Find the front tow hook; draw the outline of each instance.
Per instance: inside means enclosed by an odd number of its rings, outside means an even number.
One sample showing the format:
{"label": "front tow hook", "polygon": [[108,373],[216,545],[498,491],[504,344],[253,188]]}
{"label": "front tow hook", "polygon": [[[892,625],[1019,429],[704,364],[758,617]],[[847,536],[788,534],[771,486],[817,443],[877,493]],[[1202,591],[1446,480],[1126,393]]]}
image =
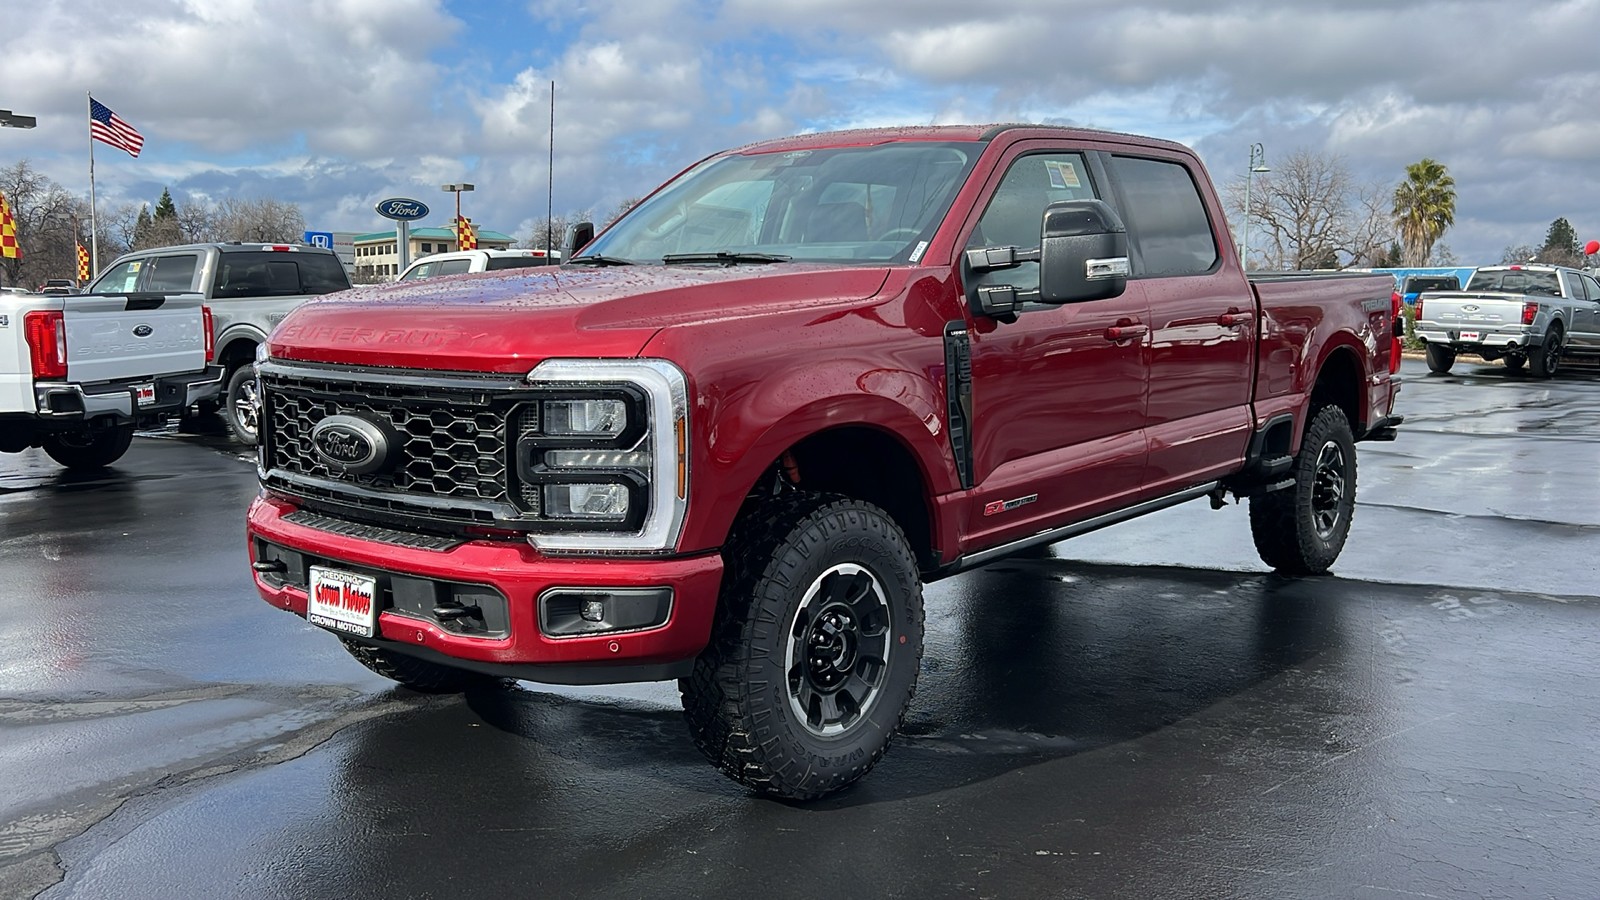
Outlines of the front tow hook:
{"label": "front tow hook", "polygon": [[287,564],[282,560],[260,560],[252,563],[252,568],[255,572],[262,573],[283,573],[287,572]]}

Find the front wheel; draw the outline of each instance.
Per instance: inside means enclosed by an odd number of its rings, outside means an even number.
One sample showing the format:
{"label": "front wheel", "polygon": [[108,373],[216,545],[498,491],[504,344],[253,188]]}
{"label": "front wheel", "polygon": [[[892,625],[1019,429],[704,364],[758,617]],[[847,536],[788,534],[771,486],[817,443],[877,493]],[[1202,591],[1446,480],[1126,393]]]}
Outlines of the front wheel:
{"label": "front wheel", "polygon": [[445,694],[500,687],[507,683],[506,679],[440,664],[358,642],[340,637],[345,649],[361,664],[375,673],[419,692]]}
{"label": "front wheel", "polygon": [[1552,378],[1556,373],[1564,343],[1564,333],[1560,327],[1552,327],[1546,335],[1543,343],[1530,354],[1530,373],[1539,378]]}
{"label": "front wheel", "polygon": [[246,446],[255,446],[259,441],[260,404],[255,377],[252,367],[246,363],[235,370],[228,380],[223,407],[223,411],[231,431],[238,442]]}
{"label": "front wheel", "polygon": [[1337,406],[1323,406],[1314,413],[1293,465],[1294,483],[1291,487],[1250,498],[1250,520],[1252,535],[1261,559],[1275,570],[1290,575],[1324,574],[1337,558],[1346,541],[1353,518],[1357,469],[1353,434],[1344,412]]}
{"label": "front wheel", "polygon": [[922,587],[910,545],[896,522],[876,506],[838,496],[807,494],[772,500],[747,515],[724,551],[726,567],[712,640],[689,676],[679,681],[685,713],[696,747],[727,776],[763,794],[792,799],[814,799],[844,787],[866,774],[884,754],[914,695],[923,644]]}
{"label": "front wheel", "polygon": [[56,434],[45,437],[42,446],[46,453],[58,463],[72,470],[97,469],[110,465],[122,457],[130,447],[135,429],[133,423],[102,430]]}
{"label": "front wheel", "polygon": [[1456,352],[1451,347],[1429,343],[1425,349],[1427,365],[1431,372],[1442,374],[1448,373],[1452,367],[1456,357]]}

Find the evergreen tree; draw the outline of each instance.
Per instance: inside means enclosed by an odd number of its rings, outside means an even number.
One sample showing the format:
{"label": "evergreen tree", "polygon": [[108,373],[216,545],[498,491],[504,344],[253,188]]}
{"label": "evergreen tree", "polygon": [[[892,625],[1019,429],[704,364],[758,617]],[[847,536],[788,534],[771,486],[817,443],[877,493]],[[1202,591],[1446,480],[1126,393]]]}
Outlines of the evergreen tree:
{"label": "evergreen tree", "polygon": [[177,211],[173,200],[168,189],[164,187],[162,195],[155,209],[154,220],[159,222],[177,219]]}
{"label": "evergreen tree", "polygon": [[1537,255],[1538,261],[1556,264],[1578,266],[1582,265],[1583,256],[1576,233],[1567,219],[1560,217],[1551,223],[1543,244]]}
{"label": "evergreen tree", "polygon": [[144,246],[143,239],[149,234],[152,224],[152,220],[148,205],[142,203],[134,226],[131,246]]}

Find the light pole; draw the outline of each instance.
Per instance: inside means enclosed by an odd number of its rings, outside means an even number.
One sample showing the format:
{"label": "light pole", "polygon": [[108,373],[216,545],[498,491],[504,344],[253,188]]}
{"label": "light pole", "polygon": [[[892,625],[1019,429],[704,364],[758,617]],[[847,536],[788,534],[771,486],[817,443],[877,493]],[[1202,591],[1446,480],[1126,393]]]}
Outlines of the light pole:
{"label": "light pole", "polygon": [[1255,173],[1266,173],[1272,171],[1264,163],[1264,148],[1260,142],[1250,145],[1250,160],[1247,172],[1247,178],[1241,244],[1239,251],[1241,269],[1246,268],[1249,245],[1249,228],[1251,213],[1251,187]]}
{"label": "light pole", "polygon": [[461,201],[460,196],[462,192],[469,192],[475,190],[475,185],[470,183],[442,184],[441,189],[446,192],[455,193],[455,224],[457,235],[457,250],[461,249],[460,244]]}
{"label": "light pole", "polygon": [[36,127],[37,122],[36,117],[16,114],[10,110],[0,109],[0,126],[29,129]]}

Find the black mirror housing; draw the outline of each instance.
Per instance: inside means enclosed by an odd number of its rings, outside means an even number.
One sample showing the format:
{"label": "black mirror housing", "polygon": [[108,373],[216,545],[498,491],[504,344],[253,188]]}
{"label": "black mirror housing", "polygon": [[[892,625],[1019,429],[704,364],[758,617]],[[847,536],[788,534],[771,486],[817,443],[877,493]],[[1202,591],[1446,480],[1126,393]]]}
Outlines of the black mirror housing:
{"label": "black mirror housing", "polygon": [[1043,217],[1040,256],[1040,303],[1063,304],[1112,298],[1123,294],[1131,271],[1126,227],[1111,206],[1099,200],[1072,200],[1053,203],[1046,208]]}
{"label": "black mirror housing", "polygon": [[584,221],[569,226],[564,237],[562,261],[570,260],[580,251],[592,241],[595,235],[595,227],[592,222]]}

